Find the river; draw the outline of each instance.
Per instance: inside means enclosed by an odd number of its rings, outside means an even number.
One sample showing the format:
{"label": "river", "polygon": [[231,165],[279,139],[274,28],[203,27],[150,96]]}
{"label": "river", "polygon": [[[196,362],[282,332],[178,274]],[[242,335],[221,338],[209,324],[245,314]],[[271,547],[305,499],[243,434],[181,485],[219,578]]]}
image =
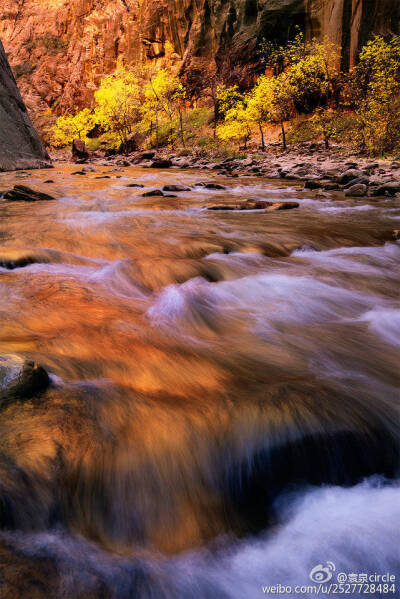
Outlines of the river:
{"label": "river", "polygon": [[[52,377],[47,392],[26,402],[17,402],[0,411],[0,593],[2,599],[126,598],[151,599],[255,599],[264,595],[263,585],[310,584],[310,569],[329,560],[339,572],[389,572],[400,577],[399,399],[400,377],[400,243],[394,240],[393,231],[400,227],[400,201],[395,198],[345,199],[340,193],[303,191],[301,184],[250,177],[229,178],[206,172],[95,166],[95,171],[77,176],[78,166],[57,164],[53,170],[0,174],[0,190],[21,183],[54,195],[55,202],[0,202],[0,352],[39,362]],[[300,208],[275,212],[206,210],[207,205],[229,203],[244,199],[297,201]],[[191,188],[172,197],[141,197],[144,190],[177,183]],[[195,184],[213,181],[226,188],[212,191]]]}

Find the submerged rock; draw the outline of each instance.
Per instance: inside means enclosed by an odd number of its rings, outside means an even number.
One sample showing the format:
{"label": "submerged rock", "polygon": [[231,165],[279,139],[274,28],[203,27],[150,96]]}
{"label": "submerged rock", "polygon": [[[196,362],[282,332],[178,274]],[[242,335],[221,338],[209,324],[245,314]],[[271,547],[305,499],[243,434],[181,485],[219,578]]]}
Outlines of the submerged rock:
{"label": "submerged rock", "polygon": [[390,196],[394,196],[398,193],[400,193],[400,181],[398,182],[395,181],[391,182],[385,183],[377,188],[373,193],[374,196],[384,196],[386,195]]}
{"label": "submerged rock", "polygon": [[211,205],[207,206],[207,210],[220,211],[248,211],[255,210],[272,211],[285,210],[297,208],[300,206],[298,202],[276,202],[252,200],[244,200],[246,201],[241,201],[233,205],[229,204]]}
{"label": "submerged rock", "polygon": [[227,188],[223,186],[223,185],[215,183],[205,183],[204,186],[204,188],[211,190],[224,190]]}
{"label": "submerged rock", "polygon": [[49,378],[47,372],[40,366],[32,362],[24,360],[18,356],[12,355],[0,355],[0,410],[14,401],[28,399],[39,393],[47,388],[49,384]]}
{"label": "submerged rock", "polygon": [[48,201],[57,199],[48,194],[41,192],[33,190],[31,188],[21,185],[16,185],[13,189],[5,192],[2,198],[9,201],[24,201],[28,202],[43,201]]}
{"label": "submerged rock", "polygon": [[49,262],[48,256],[43,252],[39,250],[33,251],[29,249],[7,248],[0,248],[0,267],[8,270],[12,270],[25,267],[37,263],[45,263]]}
{"label": "submerged rock", "polygon": [[353,185],[346,190],[345,195],[348,197],[365,197],[367,194],[368,189],[367,185],[360,183]]}
{"label": "submerged rock", "polygon": [[186,192],[191,190],[189,189],[191,188],[180,185],[173,184],[169,185],[165,185],[162,189],[163,191],[168,192]]}
{"label": "submerged rock", "polygon": [[81,164],[83,160],[84,161],[88,160],[89,156],[89,154],[86,148],[86,146],[83,140],[79,139],[74,139],[72,143],[72,157],[74,161],[79,161]]}
{"label": "submerged rock", "polygon": [[363,174],[361,171],[352,168],[344,172],[340,177],[338,182],[342,185],[345,185],[356,179],[362,178]]}
{"label": "submerged rock", "polygon": [[159,189],[155,189],[147,192],[143,192],[142,197],[159,197],[164,196],[164,195],[163,191]]}
{"label": "submerged rock", "polygon": [[144,185],[136,183],[131,183],[126,185],[127,188],[144,188]]}
{"label": "submerged rock", "polygon": [[323,187],[323,183],[321,181],[317,180],[309,180],[305,182],[304,189],[310,190],[319,189]]}
{"label": "submerged rock", "polygon": [[159,168],[161,169],[166,168],[170,168],[172,165],[172,161],[168,159],[154,159],[150,165],[151,168]]}

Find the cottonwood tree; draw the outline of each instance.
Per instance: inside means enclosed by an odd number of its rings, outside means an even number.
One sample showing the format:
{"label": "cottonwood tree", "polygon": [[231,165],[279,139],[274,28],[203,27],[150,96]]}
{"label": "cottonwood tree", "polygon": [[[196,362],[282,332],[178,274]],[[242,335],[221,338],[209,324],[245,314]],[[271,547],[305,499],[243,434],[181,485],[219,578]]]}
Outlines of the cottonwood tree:
{"label": "cottonwood tree", "polygon": [[187,98],[186,90],[178,77],[172,75],[165,69],[161,69],[153,76],[145,87],[145,103],[144,105],[145,117],[150,124],[150,130],[155,129],[156,139],[156,146],[159,147],[159,130],[160,120],[167,119],[170,126],[170,142],[173,143],[174,121],[175,117],[179,119],[179,127],[182,144],[185,146],[183,119]]}
{"label": "cottonwood tree", "polygon": [[95,124],[95,120],[91,110],[86,108],[71,116],[66,115],[59,117],[56,122],[51,131],[52,135],[52,142],[55,147],[61,147],[72,143],[75,138],[79,138],[86,142],[88,134]]}
{"label": "cottonwood tree", "polygon": [[372,155],[383,155],[394,150],[400,142],[400,36],[394,36],[388,41],[381,36],[377,36],[366,44],[360,54],[359,63],[352,73],[352,84],[351,99],[355,107],[356,121],[356,143]]}
{"label": "cottonwood tree", "polygon": [[96,105],[94,113],[95,122],[105,131],[112,131],[118,135],[123,147],[127,142],[129,137],[140,129],[143,113],[143,87],[134,73],[125,67],[119,66],[114,74],[104,77],[99,88],[94,94]]}
{"label": "cottonwood tree", "polygon": [[234,140],[239,144],[242,142],[245,150],[247,148],[247,144],[251,136],[251,126],[252,122],[249,116],[245,100],[241,102],[238,102],[226,112],[224,122],[217,126],[217,134],[220,139],[226,141]]}

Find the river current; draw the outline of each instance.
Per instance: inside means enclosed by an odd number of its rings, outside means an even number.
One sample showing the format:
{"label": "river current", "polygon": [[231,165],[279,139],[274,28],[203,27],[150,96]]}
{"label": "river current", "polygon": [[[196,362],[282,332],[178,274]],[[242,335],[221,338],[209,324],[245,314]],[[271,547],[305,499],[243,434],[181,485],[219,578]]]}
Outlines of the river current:
{"label": "river current", "polygon": [[[264,595],[266,585],[310,585],[309,573],[317,564],[333,563],[337,572],[400,573],[399,403],[400,397],[400,246],[392,232],[400,228],[400,201],[395,198],[344,199],[343,194],[304,191],[301,184],[250,177],[229,178],[208,172],[94,166],[96,170],[79,176],[77,165],[58,165],[52,170],[0,174],[0,190],[20,183],[55,195],[55,201],[29,203],[0,201],[0,354],[14,354],[39,363],[50,373],[51,385],[44,394],[25,402],[13,403],[0,411],[0,595],[4,599],[136,598],[141,599],[255,599]],[[230,204],[243,199],[297,201],[300,208],[273,212],[206,210],[209,204]],[[189,189],[172,197],[142,197],[143,191],[177,183]],[[195,184],[216,181],[226,189],[210,190]]]}

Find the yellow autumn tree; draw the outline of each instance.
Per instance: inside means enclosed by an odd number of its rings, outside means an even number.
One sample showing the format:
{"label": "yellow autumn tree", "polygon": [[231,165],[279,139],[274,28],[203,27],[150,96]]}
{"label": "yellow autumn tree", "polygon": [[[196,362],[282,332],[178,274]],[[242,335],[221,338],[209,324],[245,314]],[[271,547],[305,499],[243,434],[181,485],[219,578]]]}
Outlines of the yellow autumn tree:
{"label": "yellow autumn tree", "polygon": [[294,105],[294,97],[295,93],[291,84],[290,76],[287,72],[283,72],[277,76],[264,79],[262,90],[262,97],[266,107],[267,121],[270,123],[279,124],[281,128],[282,140],[283,149],[287,149],[287,144],[285,122],[291,119],[295,112]]}
{"label": "yellow autumn tree", "polygon": [[179,128],[182,144],[185,145],[183,121],[183,114],[185,109],[187,97],[185,88],[178,77],[174,76],[165,69],[160,69],[155,75],[151,76],[149,81],[145,88],[145,92],[144,117],[149,126],[151,134],[155,131],[156,142],[156,146],[159,147],[159,131],[160,123],[164,121],[168,122],[170,131],[169,140],[173,144],[175,130],[174,121],[175,117],[179,119]]}
{"label": "yellow autumn tree", "polygon": [[320,103],[329,101],[334,95],[339,73],[340,52],[338,46],[334,44],[326,38],[321,41],[313,40],[305,44],[304,55],[297,58],[297,60],[293,60],[287,70],[289,74],[290,84],[293,95],[293,100],[297,108],[302,111],[308,112],[321,105]]}
{"label": "yellow autumn tree", "polygon": [[234,141],[240,145],[242,142],[245,149],[251,136],[251,125],[252,123],[245,101],[237,103],[226,112],[224,121],[217,126],[217,136],[224,141]]}
{"label": "yellow autumn tree", "polygon": [[381,36],[377,36],[366,44],[361,51],[358,65],[352,73],[353,78],[352,99],[355,106],[356,120],[355,142],[371,155],[383,155],[391,152],[400,146],[400,36],[394,36],[388,41]]}
{"label": "yellow autumn tree", "polygon": [[257,125],[259,129],[261,138],[261,146],[263,151],[265,150],[264,125],[270,120],[271,102],[272,98],[271,93],[271,81],[264,75],[258,78],[258,80],[255,86],[248,96],[247,103],[247,116],[249,120]]}
{"label": "yellow autumn tree", "polygon": [[114,74],[109,75],[103,78],[99,88],[94,94],[96,105],[94,113],[94,121],[105,131],[111,131],[118,135],[122,145],[125,145],[129,137],[140,130],[143,112],[143,87],[138,79],[132,71],[123,66],[119,66]]}
{"label": "yellow autumn tree", "polygon": [[95,126],[95,120],[91,110],[86,108],[71,116],[60,116],[54,125],[51,130],[52,142],[55,147],[62,147],[72,143],[75,138],[79,138],[86,142],[88,133]]}

